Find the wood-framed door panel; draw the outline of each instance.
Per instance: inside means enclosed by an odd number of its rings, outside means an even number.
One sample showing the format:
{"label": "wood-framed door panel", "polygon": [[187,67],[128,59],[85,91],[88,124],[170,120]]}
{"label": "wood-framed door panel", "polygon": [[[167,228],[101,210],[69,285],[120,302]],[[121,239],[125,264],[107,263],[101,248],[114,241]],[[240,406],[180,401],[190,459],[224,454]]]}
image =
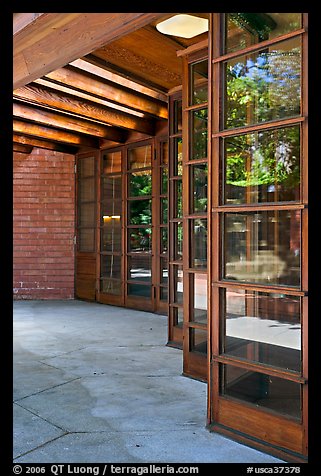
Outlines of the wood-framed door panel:
{"label": "wood-framed door panel", "polygon": [[[99,158],[99,151],[93,151],[77,155],[76,160],[76,210],[76,232],[75,255],[75,297],[81,299],[92,301],[96,300],[96,273],[97,233],[97,223],[96,219],[97,213],[97,178]],[[92,219],[91,225],[85,225],[88,218]],[[89,207],[91,207],[91,217],[88,217]]]}

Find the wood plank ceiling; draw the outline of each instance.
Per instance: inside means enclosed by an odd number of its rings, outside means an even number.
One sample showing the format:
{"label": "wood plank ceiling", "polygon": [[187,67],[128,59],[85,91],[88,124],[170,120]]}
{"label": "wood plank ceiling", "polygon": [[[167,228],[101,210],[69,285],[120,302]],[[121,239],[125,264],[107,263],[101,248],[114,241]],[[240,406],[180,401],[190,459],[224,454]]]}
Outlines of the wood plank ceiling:
{"label": "wood plank ceiling", "polygon": [[[15,13],[13,18],[14,48],[13,137],[13,150],[29,154],[33,147],[38,147],[72,153],[93,148],[107,147],[124,143],[130,139],[151,136],[162,127],[167,119],[167,108],[168,92],[181,86],[181,61],[176,52],[208,38],[207,34],[199,35],[188,40],[161,34],[155,28],[156,23],[175,14],[159,13],[54,14],[44,13]],[[209,14],[197,14],[204,17]]]}

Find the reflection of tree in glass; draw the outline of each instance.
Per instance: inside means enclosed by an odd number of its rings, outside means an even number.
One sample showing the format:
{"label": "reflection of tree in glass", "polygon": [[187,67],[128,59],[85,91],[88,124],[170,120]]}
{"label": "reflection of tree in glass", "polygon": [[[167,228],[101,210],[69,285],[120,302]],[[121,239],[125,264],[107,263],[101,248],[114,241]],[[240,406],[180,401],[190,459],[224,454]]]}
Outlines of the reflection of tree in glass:
{"label": "reflection of tree in glass", "polygon": [[151,200],[134,200],[130,202],[130,224],[140,225],[141,224],[151,224]]}
{"label": "reflection of tree in glass", "polygon": [[[295,194],[300,185],[300,131],[299,126],[295,126],[269,131],[264,131],[230,138],[225,141],[226,166],[225,175],[225,184],[237,187],[243,187],[245,192],[245,187],[253,187],[266,186],[265,191],[269,192],[274,191],[276,186],[286,194],[286,199],[292,200],[296,198]],[[232,191],[228,190],[228,195]]]}
{"label": "reflection of tree in glass", "polygon": [[205,165],[194,166],[193,169],[192,182],[192,186],[194,189],[194,212],[207,212],[207,164],[203,164]]}
{"label": "reflection of tree in glass", "polygon": [[130,174],[130,196],[135,196],[152,195],[152,185],[151,174],[150,170],[147,171],[137,172],[134,174]]}
{"label": "reflection of tree in glass", "polygon": [[268,52],[264,51],[251,57],[241,57],[237,63],[228,62],[226,66],[226,127],[237,127],[249,124],[297,115],[300,113],[300,70],[301,66],[300,53],[300,47],[298,46],[290,50],[275,49]]}
{"label": "reflection of tree in glass", "polygon": [[193,132],[193,146],[191,155],[190,159],[201,159],[207,157],[207,109],[201,109],[193,112],[193,124],[192,128]]}

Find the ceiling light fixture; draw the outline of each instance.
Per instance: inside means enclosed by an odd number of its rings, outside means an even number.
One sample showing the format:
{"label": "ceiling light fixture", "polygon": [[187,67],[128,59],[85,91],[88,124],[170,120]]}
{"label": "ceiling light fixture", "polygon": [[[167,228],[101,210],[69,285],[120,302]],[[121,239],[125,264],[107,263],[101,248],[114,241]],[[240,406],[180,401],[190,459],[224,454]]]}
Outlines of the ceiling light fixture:
{"label": "ceiling light fixture", "polygon": [[160,32],[164,34],[180,37],[187,38],[191,38],[207,31],[208,31],[208,19],[201,18],[186,14],[178,14],[161,22],[156,25],[156,29]]}

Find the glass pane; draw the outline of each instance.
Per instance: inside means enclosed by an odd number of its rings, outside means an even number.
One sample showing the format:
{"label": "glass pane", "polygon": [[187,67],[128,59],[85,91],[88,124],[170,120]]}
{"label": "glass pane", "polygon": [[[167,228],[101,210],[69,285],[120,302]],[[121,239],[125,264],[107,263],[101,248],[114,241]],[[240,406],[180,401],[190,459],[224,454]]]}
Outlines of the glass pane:
{"label": "glass pane", "polygon": [[160,223],[163,224],[167,224],[168,222],[168,199],[166,198],[161,198],[160,200],[161,210]]}
{"label": "glass pane", "polygon": [[107,176],[109,177],[103,177],[102,180],[102,199],[108,199],[112,200],[116,199],[121,200],[122,196],[122,180],[121,176],[111,177]]}
{"label": "glass pane", "polygon": [[128,220],[129,224],[139,225],[146,224],[151,224],[151,200],[133,200],[128,202],[129,211],[129,215]]}
{"label": "glass pane", "polygon": [[121,281],[112,279],[102,279],[100,285],[100,292],[110,294],[116,295],[120,295],[122,290]]}
{"label": "glass pane", "polygon": [[146,282],[147,283],[151,282],[151,255],[137,255],[135,256],[128,256],[128,279]]}
{"label": "glass pane", "polygon": [[271,285],[300,286],[300,258],[301,216],[300,211],[267,211],[243,213],[227,213],[225,217],[224,236],[225,251],[224,278],[233,280]]}
{"label": "glass pane", "polygon": [[182,138],[175,138],[174,141],[174,166],[173,175],[175,176],[182,175],[182,159],[183,155],[182,148]]}
{"label": "glass pane", "polygon": [[302,20],[302,15],[299,13],[227,13],[227,27],[226,29],[227,33],[225,53],[227,53],[238,50],[265,40],[272,39],[297,29],[301,28]]}
{"label": "glass pane", "polygon": [[221,383],[220,394],[234,398],[252,404],[257,408],[269,409],[295,418],[301,418],[301,388],[300,384],[274,377],[258,372],[254,372],[250,370],[224,364],[220,364],[220,379]]}
{"label": "glass pane", "polygon": [[160,246],[160,253],[166,253],[168,250],[168,229],[166,228],[160,228],[161,237],[159,238],[161,239]]}
{"label": "glass pane", "polygon": [[183,310],[182,308],[178,308],[174,307],[170,309],[172,309],[173,317],[173,325],[179,327],[183,327]]}
{"label": "glass pane", "polygon": [[83,202],[88,201],[94,201],[95,199],[95,181],[94,176],[93,178],[83,179],[79,181],[78,182],[78,197],[79,201]]}
{"label": "glass pane", "polygon": [[160,287],[160,300],[163,301],[168,302],[168,291],[167,287]]}
{"label": "glass pane", "polygon": [[163,194],[167,194],[168,192],[168,168],[166,167],[161,167],[160,171],[161,175],[161,182],[160,193]]}
{"label": "glass pane", "polygon": [[136,228],[134,229],[128,229],[128,248],[129,252],[151,252],[152,242],[152,228]]}
{"label": "glass pane", "polygon": [[104,220],[104,225],[101,230],[101,251],[117,252],[121,252],[121,242],[122,238],[121,233],[121,222],[119,218],[105,217]]}
{"label": "glass pane", "polygon": [[105,200],[101,203],[101,212],[103,221],[105,222],[112,218],[118,220],[116,219],[120,220],[122,213],[122,203],[121,199],[107,200],[109,199]]}
{"label": "glass pane", "polygon": [[233,204],[271,202],[300,200],[300,126],[295,126],[271,131],[263,131],[229,138],[224,140],[225,167],[224,174],[224,203]]}
{"label": "glass pane", "polygon": [[139,172],[128,174],[128,196],[132,197],[137,196],[152,195],[152,178],[150,170],[147,170]]}
{"label": "glass pane", "polygon": [[203,159],[207,158],[207,109],[202,109],[197,111],[191,111],[190,116],[191,123],[190,126],[191,134],[190,155],[189,160],[199,159]]}
{"label": "glass pane", "polygon": [[173,303],[179,304],[183,304],[183,267],[178,265],[173,265],[172,267],[173,279]]}
{"label": "glass pane", "polygon": [[183,256],[183,224],[179,222],[180,223],[173,223],[173,230],[174,250],[174,260],[181,260]]}
{"label": "glass pane", "polygon": [[198,329],[193,329],[191,328],[189,332],[190,336],[190,352],[195,352],[200,353],[206,355],[207,353],[207,332],[206,330]]}
{"label": "glass pane", "polygon": [[88,229],[84,228],[80,228],[79,230],[78,228],[78,250],[80,251],[87,252],[91,252],[95,251],[95,230],[94,228]]}
{"label": "glass pane", "polygon": [[151,167],[152,151],[152,146],[150,145],[145,145],[136,148],[130,149],[128,151],[128,158],[129,156],[128,167],[130,169],[134,169],[147,167]]}
{"label": "glass pane", "polygon": [[207,274],[190,274],[190,291],[192,294],[192,311],[190,317],[190,321],[207,324]]}
{"label": "glass pane", "polygon": [[84,203],[79,207],[78,220],[78,226],[90,226],[94,227],[95,225],[95,203]]}
{"label": "glass pane", "polygon": [[91,176],[90,177],[95,175],[95,158],[93,157],[87,157],[85,158],[81,158],[79,159],[77,164],[79,176],[82,178]]}
{"label": "glass pane", "polygon": [[160,258],[160,283],[163,284],[167,284],[168,282],[168,262],[167,258]]}
{"label": "glass pane", "polygon": [[101,255],[101,267],[100,271],[101,277],[106,277],[110,278],[121,279],[121,258],[120,256],[108,255]]}
{"label": "glass pane", "polygon": [[207,219],[195,219],[190,221],[190,229],[191,249],[190,264],[191,268],[198,268],[207,269]]}
{"label": "glass pane", "polygon": [[174,112],[173,135],[182,131],[182,101],[181,99],[179,100],[174,101]]}
{"label": "glass pane", "polygon": [[300,297],[282,294],[266,293],[253,291],[225,289],[221,291],[221,298],[222,306],[225,310],[223,316],[225,333],[222,337],[222,352],[234,356],[289,370],[301,372],[301,334],[300,311]]}
{"label": "glass pane", "polygon": [[167,141],[165,142],[161,142],[161,165],[168,165],[168,143]]}
{"label": "glass pane", "polygon": [[301,81],[301,43],[298,37],[266,48],[262,51],[229,60],[225,63],[226,87],[225,128],[232,128],[299,115],[300,111]]}
{"label": "glass pane", "polygon": [[183,205],[182,200],[182,180],[174,180],[173,187],[174,185],[174,201],[173,214],[173,218],[182,218],[183,214],[182,205]]}
{"label": "glass pane", "polygon": [[146,285],[134,284],[128,284],[127,288],[127,292],[128,296],[136,296],[151,299],[151,286]]}
{"label": "glass pane", "polygon": [[207,164],[201,164],[199,165],[194,165],[190,166],[190,170],[191,200],[191,213],[206,212],[207,210],[207,180],[208,168]]}
{"label": "glass pane", "polygon": [[105,153],[103,156],[102,172],[103,174],[116,173],[120,173],[121,171],[121,151],[119,151],[115,152]]}
{"label": "glass pane", "polygon": [[191,84],[191,105],[198,104],[207,102],[208,98],[208,61],[207,59],[191,65],[190,64]]}

